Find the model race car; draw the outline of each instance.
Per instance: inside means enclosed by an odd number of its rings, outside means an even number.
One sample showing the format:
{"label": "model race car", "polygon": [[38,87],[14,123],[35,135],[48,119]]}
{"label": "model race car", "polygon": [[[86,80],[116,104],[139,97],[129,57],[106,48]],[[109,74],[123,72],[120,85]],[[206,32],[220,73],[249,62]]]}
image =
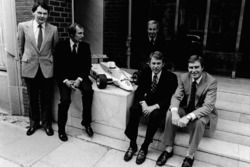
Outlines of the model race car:
{"label": "model race car", "polygon": [[127,91],[133,91],[134,89],[133,84],[135,81],[135,76],[130,74],[116,66],[115,62],[111,61],[107,62],[101,62],[98,64],[92,64],[92,66],[90,74],[96,81],[97,87],[100,89],[102,89],[106,88],[107,84],[113,84]]}

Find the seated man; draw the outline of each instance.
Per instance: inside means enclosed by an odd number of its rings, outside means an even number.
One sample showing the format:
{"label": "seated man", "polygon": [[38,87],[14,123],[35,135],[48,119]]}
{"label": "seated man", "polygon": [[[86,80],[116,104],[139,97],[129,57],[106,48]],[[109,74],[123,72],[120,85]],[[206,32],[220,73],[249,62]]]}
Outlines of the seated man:
{"label": "seated man", "polygon": [[189,127],[190,133],[189,146],[186,155],[186,157],[183,162],[182,167],[191,167],[193,163],[194,159],[194,155],[196,151],[204,133],[206,127],[209,127],[210,133],[215,129],[217,120],[217,114],[215,106],[217,89],[217,82],[212,76],[202,70],[204,69],[202,56],[195,55],[191,55],[188,61],[188,72],[181,75],[177,89],[171,100],[170,110],[167,113],[164,135],[164,143],[166,146],[165,150],[160,156],[157,161],[157,165],[164,165],[168,159],[173,155],[173,148],[176,130],[179,126],[179,128]]}
{"label": "seated man", "polygon": [[144,143],[142,145],[137,157],[136,162],[137,164],[141,164],[145,161],[148,150],[148,145],[152,142],[154,134],[159,126],[161,121],[165,116],[167,110],[169,106],[171,97],[175,90],[177,86],[177,79],[176,75],[170,72],[163,68],[164,64],[163,54],[159,51],[155,51],[150,54],[149,67],[144,69],[142,72],[138,82],[138,88],[135,93],[135,98],[132,106],[130,109],[130,117],[125,132],[126,136],[130,139],[130,145],[124,157],[124,161],[129,161],[133,156],[137,149],[136,139],[138,134],[138,128],[141,114],[149,118],[148,126]]}

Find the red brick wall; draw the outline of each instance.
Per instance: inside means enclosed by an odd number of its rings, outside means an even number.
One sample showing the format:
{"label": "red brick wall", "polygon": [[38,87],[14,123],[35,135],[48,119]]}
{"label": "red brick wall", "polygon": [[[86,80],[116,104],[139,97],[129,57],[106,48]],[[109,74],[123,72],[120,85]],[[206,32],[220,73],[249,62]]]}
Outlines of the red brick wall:
{"label": "red brick wall", "polygon": [[[62,39],[68,37],[67,31],[67,27],[71,24],[72,20],[71,7],[71,0],[45,0],[50,7],[50,14],[48,22],[58,27],[59,38]],[[17,23],[30,20],[33,19],[32,12],[32,7],[34,3],[35,0],[16,0],[16,11]],[[29,101],[24,81],[22,82],[24,87],[23,92],[23,93],[24,115],[28,115],[29,107]]]}
{"label": "red brick wall", "polygon": [[104,47],[103,45],[104,50],[104,54],[106,54],[120,66],[125,67],[126,65],[126,43],[128,27],[128,0],[104,0],[104,27],[103,38]]}

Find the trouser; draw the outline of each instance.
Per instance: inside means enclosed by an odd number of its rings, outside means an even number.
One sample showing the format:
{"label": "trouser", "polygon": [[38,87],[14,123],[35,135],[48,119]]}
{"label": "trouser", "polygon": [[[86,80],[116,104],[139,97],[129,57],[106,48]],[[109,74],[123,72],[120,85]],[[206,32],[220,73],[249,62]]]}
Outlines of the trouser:
{"label": "trouser", "polygon": [[44,77],[41,71],[40,66],[35,77],[34,78],[30,78],[24,77],[25,82],[27,87],[28,97],[29,95],[30,108],[29,112],[30,126],[36,126],[40,124],[40,121],[42,121],[42,125],[45,127],[51,126],[52,122],[52,101],[53,83],[53,79],[51,78],[44,78]]}
{"label": "trouser", "polygon": [[[72,89],[67,87],[66,84],[57,82],[59,83],[58,84],[60,95],[60,102],[58,105],[58,123],[59,131],[60,131],[64,132],[68,116],[68,110],[71,103],[71,93]],[[82,105],[83,109],[82,114],[82,125],[90,125],[92,119],[91,116],[91,108],[92,104],[93,96],[92,82],[90,80],[86,80],[82,82],[81,83],[78,89],[81,91],[82,99]]]}
{"label": "trouser", "polygon": [[[185,127],[190,133],[189,143],[188,154],[190,155],[194,155],[204,134],[205,128],[208,123],[209,123],[209,118],[207,115],[206,117],[202,117],[191,122]],[[164,136],[163,140],[164,139],[163,143],[167,146],[173,146],[174,144],[174,142],[176,131],[179,127],[176,126],[172,124],[172,115],[171,111],[168,111],[167,113],[165,125]],[[181,107],[178,112],[181,118],[187,114],[185,112]]]}
{"label": "trouser", "polygon": [[[125,133],[126,135],[131,141],[136,142],[137,137],[138,133],[138,128],[140,120],[140,117],[143,115],[141,106],[138,102],[131,107],[130,112],[129,121],[126,128]],[[145,145],[147,146],[152,142],[154,134],[155,134],[161,122],[162,117],[163,113],[162,110],[158,109],[157,109],[153,111],[152,111],[149,116],[149,121],[147,127],[146,136],[144,142]]]}

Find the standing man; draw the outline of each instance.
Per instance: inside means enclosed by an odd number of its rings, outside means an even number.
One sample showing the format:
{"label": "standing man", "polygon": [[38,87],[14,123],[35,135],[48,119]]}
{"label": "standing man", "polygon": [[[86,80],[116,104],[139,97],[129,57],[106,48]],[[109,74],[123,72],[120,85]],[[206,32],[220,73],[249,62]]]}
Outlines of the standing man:
{"label": "standing man", "polygon": [[130,114],[129,121],[126,128],[125,132],[126,136],[130,139],[130,145],[127,151],[124,156],[124,161],[130,161],[137,150],[137,145],[136,141],[138,133],[138,129],[140,118],[142,115],[149,118],[149,120],[145,139],[138,154],[136,161],[137,164],[141,164],[145,161],[148,150],[148,146],[152,141],[155,133],[160,125],[162,118],[165,118],[166,112],[169,106],[171,97],[175,90],[177,86],[177,79],[176,75],[168,71],[164,67],[164,58],[162,53],[158,51],[150,53],[149,67],[145,68],[142,72],[138,82],[138,88],[135,93],[135,97],[134,102],[130,110]]}
{"label": "standing man", "polygon": [[40,126],[40,121],[42,121],[42,125],[47,135],[50,136],[54,134],[53,130],[51,126],[52,122],[52,103],[51,98],[53,90],[53,50],[58,40],[58,36],[57,27],[47,23],[47,19],[49,14],[49,7],[46,3],[40,2],[36,2],[33,6],[32,10],[34,19],[29,21],[20,23],[18,26],[18,40],[19,58],[21,65],[21,75],[25,80],[29,97],[30,105],[29,117],[30,119],[30,126],[26,134],[31,136]]}
{"label": "standing man", "polygon": [[93,96],[92,82],[89,78],[89,76],[91,65],[91,53],[90,49],[89,44],[83,41],[84,35],[84,28],[80,25],[76,23],[70,25],[68,31],[70,39],[63,41],[59,42],[56,48],[55,65],[55,77],[59,88],[60,94],[60,102],[58,106],[58,115],[59,139],[63,141],[67,141],[68,139],[65,130],[67,119],[68,111],[71,101],[71,91],[77,89],[81,90],[82,98],[82,103],[83,107],[82,116],[82,120],[81,124],[86,127],[85,128],[86,133],[91,137],[93,136],[93,131],[90,125],[91,121],[91,108]]}
{"label": "standing man", "polygon": [[173,150],[176,128],[183,128],[187,127],[190,131],[189,147],[187,151],[186,156],[183,162],[182,167],[192,167],[194,159],[194,155],[197,149],[206,128],[209,128],[211,134],[215,128],[217,121],[217,112],[215,106],[217,90],[217,81],[210,75],[204,71],[203,61],[202,57],[196,55],[192,55],[188,61],[188,72],[181,75],[177,89],[171,100],[171,105],[167,114],[164,135],[164,143],[166,146],[165,150],[159,157],[157,161],[157,165],[164,165],[168,159],[173,155]]}
{"label": "standing man", "polygon": [[166,51],[166,43],[164,38],[162,37],[164,36],[160,36],[159,31],[160,25],[159,27],[159,22],[155,20],[149,20],[147,23],[147,31],[145,37],[144,37],[139,41],[134,44],[135,54],[136,63],[138,67],[136,67],[140,70],[142,70],[146,65],[147,67],[148,55],[151,53],[155,51],[160,51],[165,57]]}

